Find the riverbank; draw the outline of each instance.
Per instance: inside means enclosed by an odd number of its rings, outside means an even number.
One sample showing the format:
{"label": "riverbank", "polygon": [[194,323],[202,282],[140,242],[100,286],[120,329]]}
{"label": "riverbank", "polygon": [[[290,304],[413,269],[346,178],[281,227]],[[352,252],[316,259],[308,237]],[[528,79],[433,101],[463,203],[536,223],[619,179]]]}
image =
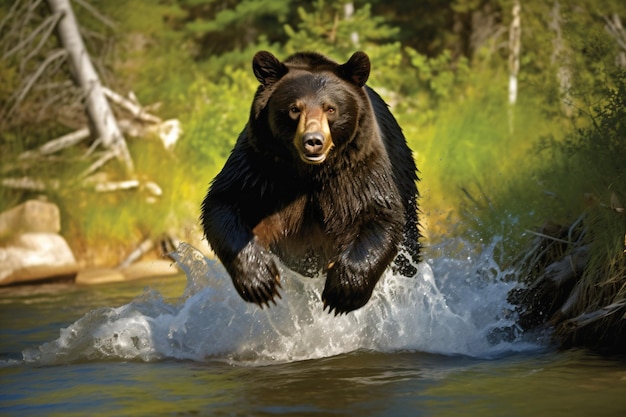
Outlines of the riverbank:
{"label": "riverbank", "polygon": [[[163,236],[159,239],[145,239],[128,253],[121,257],[117,248],[117,256],[106,256],[90,257],[88,251],[75,251],[61,234],[61,218],[59,208],[54,204],[45,200],[30,199],[0,214],[0,286],[57,282],[73,282],[80,285],[90,285],[137,280],[153,277],[173,276],[181,273],[175,262],[168,257],[168,253],[174,251],[177,244],[176,240],[170,236]],[[89,250],[98,252],[100,248],[96,247]],[[110,246],[105,242],[102,246]]]}

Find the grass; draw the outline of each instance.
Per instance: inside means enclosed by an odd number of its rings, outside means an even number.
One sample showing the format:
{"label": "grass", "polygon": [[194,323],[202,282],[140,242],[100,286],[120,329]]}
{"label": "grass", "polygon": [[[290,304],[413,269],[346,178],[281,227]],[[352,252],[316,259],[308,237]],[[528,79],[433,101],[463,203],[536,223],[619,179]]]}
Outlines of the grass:
{"label": "grass", "polygon": [[422,130],[408,128],[407,136],[415,133],[418,139],[411,144],[416,151],[422,178],[421,189],[423,197],[421,203],[431,236],[444,235],[450,224],[463,224],[463,230],[472,229],[488,242],[494,234],[502,235],[505,231],[512,243],[524,240],[523,230],[543,220],[542,216],[551,216],[555,212],[543,212],[536,207],[546,207],[547,191],[539,175],[540,168],[548,162],[546,155],[536,151],[540,136],[559,135],[558,128],[544,116],[533,102],[521,101],[512,109],[505,101],[504,88],[500,91],[491,86],[483,95],[470,98],[458,103],[450,103],[441,110],[433,124]]}
{"label": "grass", "polygon": [[[561,246],[562,253],[549,256],[524,270],[528,275],[527,284],[536,281],[530,288],[529,297],[520,304],[528,309],[528,314],[543,313],[543,323],[548,321],[555,327],[557,339],[562,346],[586,346],[623,353],[626,340],[626,324],[624,319],[626,311],[626,210],[623,203],[626,199],[626,147],[622,142],[626,134],[626,72],[615,74],[614,85],[607,88],[603,97],[586,115],[588,123],[582,128],[570,131],[561,142],[552,145],[550,163],[539,167],[538,174],[556,195],[552,218],[567,226],[573,223],[572,211],[579,213],[582,238]],[[567,285],[556,287],[546,278],[546,271],[553,270],[555,265],[582,248],[588,251],[588,261],[571,279]],[[540,240],[530,247],[529,252],[545,250],[549,243]]]}

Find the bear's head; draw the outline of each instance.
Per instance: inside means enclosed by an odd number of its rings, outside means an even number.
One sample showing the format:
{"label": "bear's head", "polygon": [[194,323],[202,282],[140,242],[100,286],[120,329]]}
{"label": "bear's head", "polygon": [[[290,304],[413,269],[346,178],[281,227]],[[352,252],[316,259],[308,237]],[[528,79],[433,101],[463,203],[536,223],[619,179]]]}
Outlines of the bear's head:
{"label": "bear's head", "polygon": [[260,51],[253,57],[253,70],[256,77],[261,84],[257,91],[251,114],[252,135],[257,148],[274,149],[279,148],[309,166],[323,164],[335,152],[339,152],[353,140],[362,126],[364,118],[370,117],[371,109],[364,87],[370,73],[370,60],[364,52],[355,52],[345,64],[339,64],[317,53],[300,53],[293,55],[283,62],[267,51]]}

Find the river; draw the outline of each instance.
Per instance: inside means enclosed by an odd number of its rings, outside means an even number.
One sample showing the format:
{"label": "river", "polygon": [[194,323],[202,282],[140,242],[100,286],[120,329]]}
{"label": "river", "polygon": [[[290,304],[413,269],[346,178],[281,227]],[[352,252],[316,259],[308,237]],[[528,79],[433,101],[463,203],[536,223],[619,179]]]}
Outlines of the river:
{"label": "river", "polygon": [[551,345],[549,332],[525,334],[515,326],[515,311],[505,297],[516,284],[514,271],[500,269],[494,258],[499,241],[477,250],[466,244],[428,249],[415,277],[407,278],[386,272],[367,307],[339,318],[322,311],[320,295],[324,280],[302,278],[284,269],[282,299],[268,310],[248,304],[240,300],[222,267],[184,244],[177,256],[185,275],[88,287],[66,284],[0,288],[0,415],[7,416],[153,416],[157,415],[302,416],[459,416],[621,416],[626,408],[626,359],[608,358],[582,350],[559,351]]}

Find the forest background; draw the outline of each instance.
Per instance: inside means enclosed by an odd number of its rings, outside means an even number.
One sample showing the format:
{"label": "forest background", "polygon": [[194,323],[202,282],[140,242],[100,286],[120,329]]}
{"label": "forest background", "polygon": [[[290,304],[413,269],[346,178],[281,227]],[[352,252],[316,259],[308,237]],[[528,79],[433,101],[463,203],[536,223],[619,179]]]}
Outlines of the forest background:
{"label": "forest background", "polygon": [[[131,92],[162,120],[178,119],[183,132],[175,146],[166,148],[145,124],[114,106],[118,120],[132,119],[124,134],[134,166],[131,173],[119,159],[97,159],[98,143],[92,138],[53,154],[31,153],[51,140],[90,125],[84,111],[83,94],[73,82],[67,63],[56,54],[60,48],[47,2],[34,0],[0,1],[0,161],[0,211],[41,194],[61,207],[63,233],[78,258],[93,264],[116,264],[145,238],[170,232],[185,241],[199,235],[199,206],[208,185],[223,164],[247,120],[257,82],[250,69],[253,53],[264,48],[283,58],[296,51],[315,50],[343,63],[356,49],[367,52],[373,64],[369,83],[389,104],[404,131],[420,169],[421,211],[426,244],[434,244],[443,236],[468,236],[478,242],[491,242],[495,236],[506,236],[501,255],[504,263],[522,251],[546,222],[569,226],[583,215],[604,264],[624,265],[626,181],[625,109],[626,32],[622,26],[626,11],[621,0],[531,1],[527,0],[325,1],[283,0],[72,0],[82,35],[104,85],[125,97]],[[130,190],[98,191],[93,182],[132,180],[139,180],[139,186]],[[619,283],[622,292],[626,275]]]}

